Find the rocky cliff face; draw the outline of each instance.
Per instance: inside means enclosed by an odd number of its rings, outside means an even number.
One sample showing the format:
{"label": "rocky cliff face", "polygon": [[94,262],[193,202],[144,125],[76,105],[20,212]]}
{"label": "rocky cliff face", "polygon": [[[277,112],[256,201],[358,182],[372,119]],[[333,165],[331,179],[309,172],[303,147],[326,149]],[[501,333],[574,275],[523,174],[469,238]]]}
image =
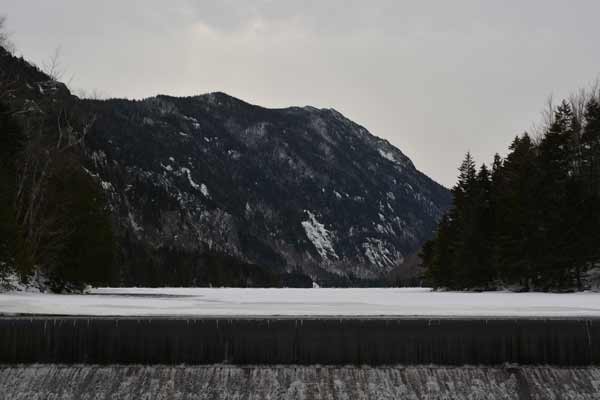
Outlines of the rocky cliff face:
{"label": "rocky cliff face", "polygon": [[81,115],[95,115],[95,122],[86,140],[86,170],[98,180],[107,197],[120,241],[121,280],[127,284],[145,284],[143,269],[153,269],[154,283],[158,284],[172,273],[180,276],[170,284],[195,283],[197,269],[207,265],[202,256],[218,254],[222,264],[258,265],[268,271],[305,274],[318,281],[342,278],[380,279],[398,267],[430,237],[438,219],[449,204],[449,192],[416,169],[408,157],[396,148],[334,110],[309,107],[266,109],[221,93],[182,98],[159,96],[139,101],[78,99],[21,59],[2,54],[0,61],[14,89],[6,100],[21,107],[39,107],[44,103],[62,101]]}
{"label": "rocky cliff face", "polygon": [[301,271],[317,279],[320,275],[331,274],[370,279],[380,278],[398,266],[428,238],[449,201],[448,191],[418,171],[402,152],[332,109],[301,108],[269,109],[251,105],[222,93],[184,98],[159,96],[141,101],[86,101],[98,117],[89,141],[90,172],[99,176],[121,228],[137,240],[154,247],[165,246],[193,251],[206,248],[232,255],[245,261],[285,271]]}

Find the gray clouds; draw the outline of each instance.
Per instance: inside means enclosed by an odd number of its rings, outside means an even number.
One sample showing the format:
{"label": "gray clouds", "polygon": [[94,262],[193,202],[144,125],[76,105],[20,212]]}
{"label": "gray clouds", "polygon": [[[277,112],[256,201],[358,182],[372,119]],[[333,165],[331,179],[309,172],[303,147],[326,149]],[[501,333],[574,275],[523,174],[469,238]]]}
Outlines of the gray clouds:
{"label": "gray clouds", "polygon": [[597,49],[597,39],[600,35],[600,3],[594,0],[562,1],[549,0],[507,1],[462,0],[446,1],[240,0],[162,1],[5,0],[2,5],[19,51],[39,64],[60,44],[64,63],[74,75],[73,86],[121,97],[146,97],[157,93],[188,95],[219,90],[260,105],[275,107],[306,104],[337,109],[375,134],[387,138],[413,159],[417,167],[447,186],[454,184],[456,167],[467,150],[471,150],[480,162],[489,161],[495,151],[504,151],[514,135],[530,127],[537,119],[546,97],[553,92],[559,98],[597,78],[600,71],[600,53]]}

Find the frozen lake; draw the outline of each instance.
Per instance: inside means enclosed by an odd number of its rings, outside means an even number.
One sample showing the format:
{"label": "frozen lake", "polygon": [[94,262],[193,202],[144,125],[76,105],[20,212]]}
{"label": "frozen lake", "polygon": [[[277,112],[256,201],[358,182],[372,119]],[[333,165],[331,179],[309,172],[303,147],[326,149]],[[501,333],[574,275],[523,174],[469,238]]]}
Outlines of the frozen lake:
{"label": "frozen lake", "polygon": [[190,288],[98,288],[85,295],[63,295],[16,292],[0,294],[0,314],[90,315],[95,316],[332,316],[419,316],[532,317],[600,317],[600,293],[587,292],[562,294],[493,292],[475,293],[453,292],[435,292],[425,288],[295,289]]}

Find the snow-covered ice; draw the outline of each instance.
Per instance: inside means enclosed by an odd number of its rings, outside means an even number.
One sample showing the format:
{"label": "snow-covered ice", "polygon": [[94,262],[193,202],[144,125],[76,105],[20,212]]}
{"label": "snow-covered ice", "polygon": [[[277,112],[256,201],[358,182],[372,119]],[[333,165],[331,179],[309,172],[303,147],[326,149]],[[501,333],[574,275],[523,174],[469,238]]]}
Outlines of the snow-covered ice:
{"label": "snow-covered ice", "polygon": [[13,292],[0,294],[0,314],[43,314],[68,315],[129,316],[133,315],[180,316],[300,316],[308,315],[321,316],[421,316],[444,317],[460,316],[493,317],[600,317],[600,293],[587,292],[562,294],[494,292],[475,293],[457,292],[434,292],[426,288],[420,288],[280,289],[206,288],[98,288],[85,295],[62,295],[38,293]]}

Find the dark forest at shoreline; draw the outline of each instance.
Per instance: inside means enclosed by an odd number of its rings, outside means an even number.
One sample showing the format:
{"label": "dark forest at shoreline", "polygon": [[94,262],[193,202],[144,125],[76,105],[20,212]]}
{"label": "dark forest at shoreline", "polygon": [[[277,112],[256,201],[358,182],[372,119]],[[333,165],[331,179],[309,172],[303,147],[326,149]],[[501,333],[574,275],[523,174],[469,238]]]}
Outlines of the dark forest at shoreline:
{"label": "dark forest at shoreline", "polygon": [[505,158],[496,155],[490,169],[484,164],[477,170],[474,160],[469,152],[460,166],[458,182],[452,190],[453,202],[451,209],[441,220],[435,237],[424,245],[421,256],[428,283],[437,288],[460,289],[491,289],[506,287],[522,290],[583,290],[585,274],[596,266],[600,257],[600,93],[597,88],[587,93],[581,94],[553,109],[540,138],[536,140],[526,133],[514,139]]}

